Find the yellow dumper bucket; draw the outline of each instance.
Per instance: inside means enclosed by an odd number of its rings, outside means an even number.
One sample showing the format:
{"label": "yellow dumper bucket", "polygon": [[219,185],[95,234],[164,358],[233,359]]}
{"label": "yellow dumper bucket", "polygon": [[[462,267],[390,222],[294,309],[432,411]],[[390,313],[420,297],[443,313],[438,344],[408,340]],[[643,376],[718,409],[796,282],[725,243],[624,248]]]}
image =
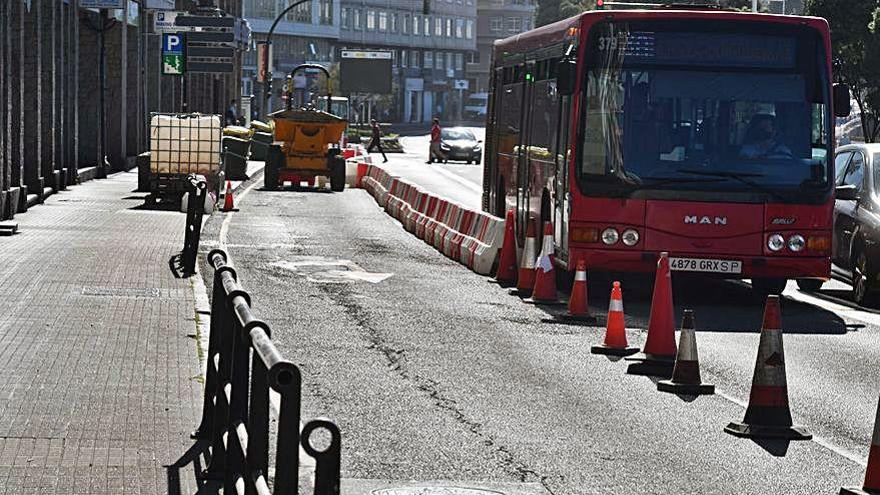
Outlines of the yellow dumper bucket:
{"label": "yellow dumper bucket", "polygon": [[288,154],[307,155],[319,155],[323,156],[329,144],[338,143],[347,127],[347,120],[319,110],[305,109],[307,110],[283,110],[270,114],[274,122],[274,141],[283,142]]}

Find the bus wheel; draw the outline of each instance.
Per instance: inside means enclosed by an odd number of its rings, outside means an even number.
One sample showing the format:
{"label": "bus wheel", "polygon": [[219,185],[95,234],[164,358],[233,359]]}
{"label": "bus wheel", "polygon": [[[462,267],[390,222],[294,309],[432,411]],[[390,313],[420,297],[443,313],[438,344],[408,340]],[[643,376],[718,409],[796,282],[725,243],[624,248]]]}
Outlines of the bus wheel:
{"label": "bus wheel", "polygon": [[814,292],[819,291],[824,283],[824,281],[820,279],[799,279],[796,281],[800,290],[807,292]]}
{"label": "bus wheel", "polygon": [[752,285],[753,289],[762,299],[769,295],[780,295],[784,290],[788,280],[784,278],[760,278],[758,279],[752,279]]}

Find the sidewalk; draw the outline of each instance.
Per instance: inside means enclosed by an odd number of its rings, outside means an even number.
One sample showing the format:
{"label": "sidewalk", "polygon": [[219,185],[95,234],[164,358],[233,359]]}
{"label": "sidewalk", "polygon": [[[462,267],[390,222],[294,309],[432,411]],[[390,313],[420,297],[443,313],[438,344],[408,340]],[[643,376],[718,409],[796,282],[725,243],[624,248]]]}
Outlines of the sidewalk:
{"label": "sidewalk", "polygon": [[202,395],[196,344],[195,310],[190,280],[174,278],[168,260],[182,248],[185,216],[178,212],[142,210],[144,193],[131,193],[137,187],[137,174],[131,171],[80,185],[50,197],[45,204],[16,217],[20,234],[0,238],[0,494],[142,494],[195,493],[194,466],[173,467],[193,444],[188,435],[199,423]]}

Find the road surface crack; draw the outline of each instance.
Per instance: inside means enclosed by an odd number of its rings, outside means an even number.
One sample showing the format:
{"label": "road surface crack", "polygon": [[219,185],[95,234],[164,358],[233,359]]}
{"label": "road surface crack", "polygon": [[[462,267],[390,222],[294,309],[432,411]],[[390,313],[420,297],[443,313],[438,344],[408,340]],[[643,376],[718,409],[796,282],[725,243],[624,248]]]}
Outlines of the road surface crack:
{"label": "road surface crack", "polygon": [[387,362],[389,369],[405,380],[412,383],[418,390],[427,395],[436,407],[452,416],[455,421],[459,423],[474,435],[486,446],[493,450],[500,460],[501,468],[512,474],[521,482],[538,481],[549,494],[554,495],[554,491],[549,486],[550,476],[543,475],[531,469],[504,445],[498,443],[495,437],[484,429],[483,425],[467,416],[456,400],[443,394],[441,382],[424,377],[408,369],[406,359],[406,349],[394,347],[387,342],[379,329],[371,324],[368,312],[355,301],[347,287],[331,287],[324,290],[333,301],[343,307],[347,315],[364,331],[369,342],[367,348],[381,354]]}

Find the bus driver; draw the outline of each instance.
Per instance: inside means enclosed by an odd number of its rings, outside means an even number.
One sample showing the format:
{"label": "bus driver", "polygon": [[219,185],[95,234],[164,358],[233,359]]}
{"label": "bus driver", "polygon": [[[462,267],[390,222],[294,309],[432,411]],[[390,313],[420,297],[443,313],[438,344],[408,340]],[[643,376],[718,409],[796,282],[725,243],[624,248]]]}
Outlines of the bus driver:
{"label": "bus driver", "polygon": [[789,148],[779,141],[775,123],[775,116],[770,114],[755,114],[748,125],[743,143],[739,153],[742,158],[751,159],[756,159],[765,158],[776,159],[793,158],[793,153]]}

